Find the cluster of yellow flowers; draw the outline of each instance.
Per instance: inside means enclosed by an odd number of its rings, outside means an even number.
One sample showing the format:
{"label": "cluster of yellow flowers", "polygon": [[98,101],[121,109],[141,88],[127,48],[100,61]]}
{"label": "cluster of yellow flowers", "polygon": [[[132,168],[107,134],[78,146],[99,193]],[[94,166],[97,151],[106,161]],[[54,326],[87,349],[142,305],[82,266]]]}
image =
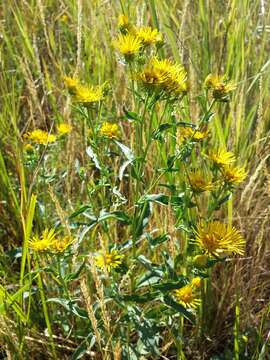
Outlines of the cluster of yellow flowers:
{"label": "cluster of yellow flowers", "polygon": [[[208,262],[211,256],[218,257],[233,254],[244,255],[245,242],[240,232],[235,228],[226,224],[216,221],[204,222],[200,222],[195,231],[195,242],[200,248],[203,253],[195,256],[192,262],[195,267],[199,269],[204,269],[208,266]],[[203,280],[199,277],[194,277],[190,283],[179,289],[173,291],[173,293],[178,302],[187,308],[195,308],[199,306],[201,302],[197,291],[201,286]]]}
{"label": "cluster of yellow flowers", "polygon": [[185,141],[189,141],[200,142],[207,138],[209,135],[209,131],[207,130],[203,131],[196,128],[195,129],[191,127],[182,127],[177,129],[177,138],[179,141],[181,143]]}
{"label": "cluster of yellow flowers", "polygon": [[118,138],[120,135],[120,130],[118,124],[114,123],[106,122],[104,122],[101,127],[99,131],[101,135],[112,139],[114,138]]}
{"label": "cluster of yellow flowers", "polygon": [[74,241],[70,236],[58,237],[56,231],[55,233],[55,229],[46,229],[42,232],[41,236],[36,235],[30,240],[29,241],[29,245],[34,251],[39,252],[63,253],[73,242]]}
{"label": "cluster of yellow flowers", "polygon": [[247,172],[246,172],[244,167],[241,167],[232,165],[236,160],[235,156],[232,152],[228,152],[225,150],[220,150],[216,151],[211,151],[208,157],[219,170],[220,170],[225,182],[230,185],[238,184],[245,180],[247,176]]}
{"label": "cluster of yellow flowers", "polygon": [[54,143],[56,140],[56,135],[48,133],[47,131],[44,131],[40,129],[35,129],[37,130],[34,130],[25,134],[24,137],[25,140],[31,141],[36,144],[46,145],[47,144]]}
{"label": "cluster of yellow flowers", "polygon": [[[187,92],[188,89],[187,74],[184,68],[181,64],[174,63],[168,59],[160,59],[155,56],[151,56],[149,61],[140,69],[141,65],[133,74],[133,80],[136,80],[145,89],[150,93],[163,93],[164,97],[172,96],[176,97]],[[135,57],[143,54],[143,51],[151,45],[161,46],[163,42],[163,36],[158,30],[150,27],[136,27],[131,24],[126,16],[122,15],[119,18],[118,26],[121,32],[113,43],[114,46],[124,57],[127,62],[135,61]],[[140,64],[145,62],[141,56]]]}
{"label": "cluster of yellow flowers", "polygon": [[[57,134],[51,134],[48,132],[40,129],[36,129],[30,132],[27,132],[23,137],[25,141],[29,141],[35,144],[42,145],[47,145],[56,142],[57,138],[57,136],[60,136],[65,135],[71,132],[72,128],[71,124],[65,123],[61,123],[56,127],[57,129]],[[30,144],[25,144],[24,149],[27,152],[31,152],[34,150],[32,145]]]}
{"label": "cluster of yellow flowers", "polygon": [[95,86],[85,86],[80,83],[78,79],[65,76],[64,79],[65,84],[69,91],[74,97],[75,102],[81,103],[82,104],[86,106],[89,106],[99,102],[104,99],[108,84],[107,82],[99,86],[93,87]]}
{"label": "cluster of yellow flowers", "polygon": [[132,61],[135,57],[137,55],[147,47],[154,44],[158,45],[162,45],[163,41],[163,37],[161,33],[157,29],[153,29],[150,27],[136,27],[129,21],[128,17],[124,15],[120,15],[118,22],[118,27],[121,33],[118,35],[117,39],[113,41],[113,45],[124,57],[126,61]]}
{"label": "cluster of yellow flowers", "polygon": [[[163,44],[163,37],[159,30],[148,27],[135,27],[125,15],[120,15],[118,22],[119,34],[113,42],[113,46],[124,58],[129,67],[132,80],[137,82],[138,89],[142,89],[147,96],[147,102],[151,96],[151,104],[156,101],[168,99],[172,102],[187,94],[189,87],[186,70],[182,65],[169,59],[161,59],[156,56],[157,48]],[[228,255],[244,255],[245,242],[240,232],[234,227],[216,220],[200,220],[197,226],[192,229],[194,239],[193,243],[199,251],[198,255],[192,257],[192,265],[198,271],[211,266],[211,258],[221,258]],[[226,191],[231,190],[231,186],[242,182],[247,176],[245,169],[234,165],[236,158],[234,153],[221,149],[211,151],[205,156],[212,172],[211,178],[205,169],[188,171],[187,177],[192,196],[215,190],[217,184],[221,184]],[[107,82],[97,86],[85,86],[76,78],[65,76],[64,82],[75,102],[87,107],[102,101],[105,97],[107,89]],[[69,236],[59,238],[53,229],[45,229],[40,237],[36,236],[29,242],[29,246],[36,251],[58,253],[64,252],[73,241]],[[196,128],[192,125],[179,128],[177,132],[177,141],[179,145],[184,147],[190,144],[197,146],[205,140],[210,139],[210,133],[205,116]],[[204,86],[213,98],[212,104],[218,101],[227,101],[230,93],[237,87],[223,76],[209,74],[205,80]],[[203,281],[200,277],[194,277],[188,284],[172,292],[177,301],[187,308],[195,308],[201,304],[198,293]],[[108,274],[123,265],[123,255],[115,249],[110,251],[101,251],[95,257],[96,267]],[[120,135],[120,129],[117,123],[105,121],[101,125],[96,122],[91,130],[94,139],[97,130],[100,136],[111,139],[118,139]],[[50,134],[42,130],[35,130],[27,135],[27,139],[39,144],[48,144],[56,141],[56,135]],[[72,128],[69,124],[63,123],[57,126],[58,135],[64,135],[70,132]],[[214,199],[216,194],[212,193]]]}

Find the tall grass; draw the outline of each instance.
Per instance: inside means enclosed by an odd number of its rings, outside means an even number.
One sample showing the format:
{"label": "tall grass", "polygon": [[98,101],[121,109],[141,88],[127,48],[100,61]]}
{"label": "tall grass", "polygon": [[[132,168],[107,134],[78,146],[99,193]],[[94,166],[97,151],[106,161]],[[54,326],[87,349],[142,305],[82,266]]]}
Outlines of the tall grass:
{"label": "tall grass", "polygon": [[[269,33],[270,7],[266,1],[216,1],[210,0],[186,1],[84,1],[80,0],[42,1],[7,0],[0,5],[0,110],[0,275],[0,344],[3,358],[20,359],[65,358],[69,359],[90,358],[114,359],[129,358],[174,358],[177,352],[180,359],[267,359],[269,351],[269,270],[269,146]],[[163,169],[168,166],[168,155],[174,153],[177,145],[172,130],[169,143],[158,142],[150,146],[147,154],[141,153],[142,147],[150,139],[151,129],[146,126],[138,141],[139,128],[133,128],[135,113],[151,121],[153,130],[158,128],[161,116],[164,123],[171,123],[172,112],[175,120],[197,124],[205,105],[201,97],[204,80],[209,73],[225,74],[238,84],[228,103],[215,105],[211,129],[211,145],[231,149],[249,170],[249,176],[219,212],[218,216],[241,229],[247,243],[245,257],[232,258],[216,265],[211,275],[211,281],[204,285],[201,313],[196,327],[181,318],[175,333],[175,322],[162,326],[162,340],[153,335],[152,318],[161,318],[165,307],[157,310],[150,297],[142,308],[121,304],[113,305],[108,288],[115,290],[107,278],[100,278],[90,254],[115,242],[119,245],[131,239],[126,225],[130,220],[121,211],[125,205],[129,212],[137,204],[131,220],[133,256],[143,255],[139,267],[132,261],[125,273],[114,278],[117,287],[127,299],[136,287],[137,273],[149,269],[148,256],[154,264],[162,263],[164,247],[148,247],[147,241],[165,240],[157,235],[170,235],[165,247],[171,258],[179,261],[187,255],[187,236],[179,228],[181,215],[175,216],[172,207],[155,206],[144,237],[138,236],[152,208],[147,202],[140,206],[141,196],[166,192],[163,185],[170,189],[179,184],[176,173],[155,174],[154,163]],[[131,96],[131,86],[122,61],[111,44],[116,35],[118,14],[126,14],[134,23],[158,28],[165,36],[165,45],[159,51],[159,56],[171,58],[183,64],[189,73],[190,95],[173,108],[168,105],[155,110],[150,117],[146,103],[145,108]],[[111,92],[104,107],[96,114],[75,111],[74,106],[63,85],[64,74],[80,77],[85,83],[98,84],[110,79]],[[34,234],[54,225],[76,237],[71,258],[33,255],[27,244]],[[56,126],[63,121],[72,125],[74,131],[52,151],[46,146],[37,155],[25,156],[23,135],[29,130],[39,128],[54,133]],[[97,164],[89,146],[89,121],[99,117],[103,120],[113,120],[121,123],[122,141],[129,149],[116,145],[112,148],[105,142],[95,149],[101,162]],[[138,163],[135,168],[140,177],[147,179],[146,185],[137,180],[127,180],[123,174],[112,194],[108,191],[124,160],[129,174],[133,155],[128,149],[148,160],[145,169]],[[138,340],[138,336],[153,339],[159,344],[160,355],[149,352],[139,354],[124,352]],[[100,208],[109,209],[110,214],[100,213]],[[92,215],[103,220],[94,224]]]}

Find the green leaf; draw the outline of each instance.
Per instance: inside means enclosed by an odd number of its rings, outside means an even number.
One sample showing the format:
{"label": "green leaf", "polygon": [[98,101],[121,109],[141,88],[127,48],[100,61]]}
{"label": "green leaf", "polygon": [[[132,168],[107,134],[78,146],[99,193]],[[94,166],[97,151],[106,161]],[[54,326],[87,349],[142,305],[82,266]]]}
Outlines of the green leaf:
{"label": "green leaf", "polygon": [[11,295],[9,293],[1,284],[0,287],[0,314],[4,314],[6,309],[7,305],[10,306],[20,319],[22,322],[26,323],[27,321],[27,317],[24,313],[23,308],[22,310],[21,306],[16,302],[19,301],[24,292],[29,291],[30,285],[31,284],[27,282],[24,286],[19,289],[15,294]]}
{"label": "green leaf", "polygon": [[139,255],[137,258],[138,261],[148,270],[154,275],[160,277],[162,277],[164,275],[162,270],[159,268],[143,255]]}
{"label": "green leaf", "polygon": [[134,160],[128,160],[124,162],[121,166],[119,170],[119,180],[122,181],[124,174],[125,171],[128,166],[133,163]]}
{"label": "green leaf", "polygon": [[144,203],[146,201],[157,203],[163,205],[168,205],[169,201],[169,196],[164,194],[153,194],[149,195],[146,195],[139,200],[139,203]]}
{"label": "green leaf", "polygon": [[159,284],[153,285],[153,288],[156,289],[160,290],[162,292],[166,292],[177,289],[182,288],[186,283],[185,279],[184,278],[176,282],[170,282]]}
{"label": "green leaf", "polygon": [[134,294],[128,295],[124,295],[120,297],[121,302],[122,301],[129,302],[142,303],[147,303],[152,300],[156,299],[158,296],[158,292],[152,292],[154,293],[149,293],[141,295]]}
{"label": "green leaf", "polygon": [[226,202],[232,197],[232,193],[230,193],[228,194],[220,200],[218,202],[218,207],[219,207]]}
{"label": "green leaf", "polygon": [[130,148],[123,144],[115,140],[114,142],[117,144],[127,159],[131,162],[135,160],[135,156]]}
{"label": "green leaf", "polygon": [[161,271],[161,274],[158,274],[158,272],[152,271],[146,271],[138,280],[136,286],[136,288],[142,288],[140,287],[148,286],[159,283],[161,280],[163,274]]}
{"label": "green leaf", "polygon": [[97,169],[101,170],[102,169],[97,158],[97,156],[93,150],[89,145],[86,149],[86,152],[88,156],[92,159]]}
{"label": "green leaf", "polygon": [[156,246],[157,246],[170,239],[170,236],[167,234],[160,235],[154,238],[148,233],[147,232],[146,237],[151,247],[154,248]]}
{"label": "green leaf", "polygon": [[88,314],[86,310],[76,305],[75,305],[69,300],[62,298],[50,298],[45,302],[51,302],[59,304],[65,308],[68,311],[81,318],[88,319]]}
{"label": "green leaf", "polygon": [[182,206],[184,201],[185,193],[182,193],[176,196],[172,196],[170,200],[170,201],[173,206]]}
{"label": "green leaf", "polygon": [[162,124],[157,128],[159,129],[154,130],[152,134],[152,138],[156,140],[159,139],[160,141],[161,137],[161,133],[168,129],[170,129],[173,125],[168,123],[164,123]]}
{"label": "green leaf", "polygon": [[78,278],[86,263],[86,259],[80,266],[77,271],[66,275],[64,278],[65,282],[69,282],[73,280],[78,279]]}
{"label": "green leaf", "polygon": [[172,308],[176,311],[182,315],[192,323],[195,324],[195,319],[194,315],[189,312],[189,311],[185,309],[185,307],[178,303],[173,300],[169,295],[165,295],[163,298],[165,304]]}
{"label": "green leaf", "polygon": [[81,359],[83,355],[95,345],[96,341],[96,337],[91,332],[86,338],[86,339],[82,341],[80,345],[79,345],[71,356],[70,360],[77,360]]}
{"label": "green leaf", "polygon": [[141,121],[141,119],[137,113],[129,111],[126,110],[125,107],[123,108],[125,115],[125,117],[130,120]]}
{"label": "green leaf", "polygon": [[105,220],[111,219],[115,219],[123,223],[124,224],[131,224],[131,222],[132,222],[130,218],[125,212],[121,211],[117,211],[111,212],[101,211],[100,214],[99,218],[97,219],[97,223],[101,222]]}
{"label": "green leaf", "polygon": [[87,210],[92,209],[93,208],[89,205],[84,205],[82,206],[77,210],[69,216],[69,219],[72,219],[83,213]]}

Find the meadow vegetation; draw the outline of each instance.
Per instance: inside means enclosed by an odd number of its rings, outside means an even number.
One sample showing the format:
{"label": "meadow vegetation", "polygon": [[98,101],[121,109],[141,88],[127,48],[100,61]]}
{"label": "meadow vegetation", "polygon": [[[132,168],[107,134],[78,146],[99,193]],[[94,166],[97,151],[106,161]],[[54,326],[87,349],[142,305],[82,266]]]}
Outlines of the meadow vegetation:
{"label": "meadow vegetation", "polygon": [[262,0],[197,0],[151,0],[145,1],[115,0],[6,0],[0,4],[0,310],[0,357],[4,359],[106,359],[166,359],[259,360],[270,359],[270,247],[269,242],[270,176],[269,168],[270,86],[270,3]]}

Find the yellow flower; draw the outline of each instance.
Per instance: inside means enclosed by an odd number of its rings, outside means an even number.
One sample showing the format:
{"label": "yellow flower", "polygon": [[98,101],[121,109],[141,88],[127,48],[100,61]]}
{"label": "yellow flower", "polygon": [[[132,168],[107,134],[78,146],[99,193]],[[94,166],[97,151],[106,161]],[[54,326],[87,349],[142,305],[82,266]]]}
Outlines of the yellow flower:
{"label": "yellow flower", "polygon": [[237,254],[242,255],[244,254],[245,242],[240,232],[236,228],[220,222],[218,221],[211,221],[208,223],[201,222],[195,232],[195,242],[208,253],[218,256],[223,254]]}
{"label": "yellow flower", "polygon": [[214,74],[210,74],[205,78],[204,85],[206,89],[212,89],[214,88],[225,80],[225,76],[221,76]]}
{"label": "yellow flower", "polygon": [[68,77],[64,77],[64,81],[70,93],[74,96],[74,100],[77,102],[82,103],[85,105],[88,105],[102,100],[104,97],[107,87],[107,82],[99,86],[93,87],[95,86],[85,86],[80,83],[78,79],[76,79]]}
{"label": "yellow flower", "polygon": [[193,258],[193,265],[198,268],[203,268],[207,266],[208,262],[208,256],[206,255],[198,255]]}
{"label": "yellow flower", "polygon": [[200,287],[202,283],[202,279],[200,277],[196,277],[192,279],[191,284],[194,288],[200,288]]}
{"label": "yellow flower", "polygon": [[137,55],[140,50],[142,46],[142,42],[141,41],[136,35],[129,33],[125,34],[120,34],[117,39],[113,41],[113,44],[116,49],[124,56],[127,61],[133,59],[135,55]]}
{"label": "yellow flower", "polygon": [[206,191],[211,191],[213,188],[214,187],[212,182],[207,179],[205,174],[204,174],[200,171],[196,170],[198,171],[194,171],[189,174],[189,180],[190,186],[193,191],[197,193],[205,192]]}
{"label": "yellow flower", "polygon": [[236,160],[235,157],[235,155],[231,152],[229,152],[225,150],[219,150],[215,152],[214,151],[210,153],[208,157],[215,165],[223,167],[231,164]]}
{"label": "yellow flower", "polygon": [[65,76],[64,75],[63,79],[66,86],[71,94],[75,94],[77,90],[77,89],[80,85],[79,81],[78,79]]}
{"label": "yellow flower", "polygon": [[101,269],[106,271],[109,272],[113,269],[119,267],[122,263],[122,261],[123,255],[121,255],[115,250],[111,250],[113,251],[103,254],[105,253],[100,253],[100,254],[96,256],[96,266]]}
{"label": "yellow flower", "polygon": [[64,135],[69,133],[70,131],[71,133],[72,127],[70,124],[66,123],[62,123],[58,125],[57,126],[57,130],[60,135]]}
{"label": "yellow flower", "polygon": [[119,30],[125,34],[128,32],[133,33],[131,32],[135,32],[134,26],[130,23],[129,18],[127,16],[122,14],[123,15],[119,15],[118,20],[118,28],[121,29]]}
{"label": "yellow flower", "polygon": [[33,153],[34,151],[34,147],[30,144],[25,144],[23,148],[24,148],[24,152],[25,151],[28,153]]}
{"label": "yellow flower", "polygon": [[65,251],[68,247],[74,241],[70,236],[66,236],[62,238],[58,237],[57,236],[57,232],[56,234],[55,229],[48,229],[46,228],[42,233],[40,237],[36,235],[33,239],[29,241],[29,245],[34,251],[41,252],[45,252],[45,251],[53,253],[59,253]]}
{"label": "yellow flower", "polygon": [[101,135],[111,138],[115,138],[119,137],[119,133],[120,133],[118,124],[106,122],[104,122],[99,130]]}
{"label": "yellow flower", "polygon": [[178,302],[187,308],[195,308],[200,305],[201,301],[197,298],[195,293],[194,291],[194,287],[192,284],[188,284],[181,288],[174,291],[174,295]]}
{"label": "yellow flower", "polygon": [[170,60],[166,59],[161,60],[155,57],[150,60],[150,61],[144,68],[142,72],[136,74],[135,79],[147,90],[151,92],[164,92],[165,96],[171,95],[176,96],[186,93],[188,89],[187,78],[187,74],[183,66],[179,64],[173,63]]}
{"label": "yellow flower", "polygon": [[222,174],[225,182],[231,185],[238,184],[244,181],[247,176],[247,172],[246,172],[244,167],[225,166],[222,169]]}
{"label": "yellow flower", "polygon": [[143,28],[139,28],[136,32],[137,37],[141,40],[144,45],[149,45],[154,44],[158,42],[162,42],[162,35],[157,29],[153,29],[150,27],[141,27]]}
{"label": "yellow flower", "polygon": [[61,16],[61,21],[65,23],[69,22],[68,21],[68,16],[65,14]]}
{"label": "yellow flower", "polygon": [[41,144],[44,145],[55,142],[56,140],[56,136],[40,129],[36,129],[24,135],[24,138],[28,140],[32,141],[37,144]]}
{"label": "yellow flower", "polygon": [[38,252],[47,251],[49,250],[52,244],[55,240],[56,236],[55,230],[46,228],[42,233],[40,237],[37,234],[35,237],[34,235],[32,240],[29,240],[29,245],[33,250]]}
{"label": "yellow flower", "polygon": [[85,105],[90,105],[94,103],[98,102],[104,99],[104,88],[106,84],[105,82],[103,85],[94,87],[95,86],[81,86],[83,85],[78,86],[75,92],[75,101],[76,101]]}
{"label": "yellow flower", "polygon": [[225,78],[225,76],[221,76],[212,74],[209,74],[206,78],[204,84],[207,89],[211,89],[213,91],[213,95],[214,99],[223,101],[227,99],[229,93],[236,89],[236,85],[231,82],[228,82]]}
{"label": "yellow flower", "polygon": [[203,140],[208,137],[209,133],[209,131],[208,130],[202,131],[189,127],[182,127],[178,129],[177,134],[178,137],[180,141],[193,140],[191,141],[199,142]]}
{"label": "yellow flower", "polygon": [[51,252],[58,253],[64,252],[74,241],[70,236],[66,236],[62,238],[58,238],[54,240],[51,244],[49,249]]}
{"label": "yellow flower", "polygon": [[118,20],[118,27],[121,28],[127,28],[127,27],[129,23],[129,19],[126,15],[122,14],[123,15],[119,15]]}

